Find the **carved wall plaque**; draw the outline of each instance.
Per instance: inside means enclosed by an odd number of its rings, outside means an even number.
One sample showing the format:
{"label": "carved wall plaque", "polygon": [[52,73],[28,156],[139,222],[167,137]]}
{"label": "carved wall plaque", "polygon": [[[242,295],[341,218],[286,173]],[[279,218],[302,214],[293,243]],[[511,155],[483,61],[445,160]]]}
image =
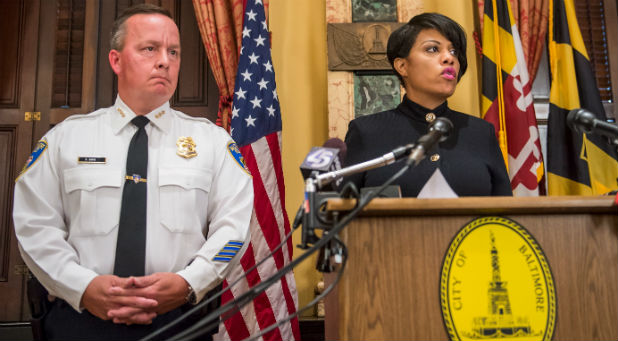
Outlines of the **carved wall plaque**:
{"label": "carved wall plaque", "polygon": [[386,49],[388,38],[392,31],[403,25],[403,23],[383,22],[374,22],[370,23],[360,23],[328,24],[327,28],[328,44],[328,67],[330,71],[380,70],[392,70],[386,55]]}

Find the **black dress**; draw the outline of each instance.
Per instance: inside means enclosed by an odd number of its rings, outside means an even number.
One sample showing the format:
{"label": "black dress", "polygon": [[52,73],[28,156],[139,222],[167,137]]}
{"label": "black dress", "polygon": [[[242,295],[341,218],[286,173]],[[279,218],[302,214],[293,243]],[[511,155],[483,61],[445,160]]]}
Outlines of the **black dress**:
{"label": "black dress", "polygon": [[[454,128],[448,139],[429,150],[426,158],[415,167],[411,169],[394,183],[400,185],[403,197],[416,197],[435,170],[439,168],[450,186],[458,196],[512,196],[510,183],[502,155],[497,142],[493,125],[479,118],[451,110],[446,102],[432,110],[423,107],[404,97],[403,102],[395,109],[357,118],[350,122],[345,140],[347,148],[346,166],[356,164],[382,155],[397,147],[413,143],[428,131],[429,122],[425,117],[432,112],[437,117],[446,117],[452,121]],[[344,182],[353,181],[358,188],[380,186],[404,166],[403,161],[394,164],[347,177]]]}

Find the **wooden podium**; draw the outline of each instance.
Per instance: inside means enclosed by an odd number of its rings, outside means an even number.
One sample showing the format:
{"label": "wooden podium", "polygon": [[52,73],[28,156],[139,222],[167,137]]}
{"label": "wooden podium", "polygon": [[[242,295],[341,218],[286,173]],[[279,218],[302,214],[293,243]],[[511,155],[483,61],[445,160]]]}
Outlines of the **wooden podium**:
{"label": "wooden podium", "polygon": [[[460,229],[475,218],[494,215],[510,218],[525,227],[536,240],[544,252],[553,274],[557,305],[553,340],[618,340],[618,210],[612,197],[573,197],[540,197],[522,198],[500,197],[444,199],[375,199],[365,209],[364,213],[347,226],[340,235],[349,252],[347,267],[338,287],[326,299],[325,340],[449,340],[442,317],[440,301],[440,277],[443,261],[449,245]],[[338,211],[350,209],[353,203],[345,200],[335,199],[329,201],[328,209]],[[334,278],[334,274],[324,274],[327,286]]]}

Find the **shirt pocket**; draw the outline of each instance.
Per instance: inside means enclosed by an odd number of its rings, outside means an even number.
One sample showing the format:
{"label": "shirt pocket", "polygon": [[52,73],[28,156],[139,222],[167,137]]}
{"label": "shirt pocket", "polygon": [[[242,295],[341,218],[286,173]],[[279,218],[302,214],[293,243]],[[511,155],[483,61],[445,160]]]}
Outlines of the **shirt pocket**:
{"label": "shirt pocket", "polygon": [[159,199],[161,222],[170,232],[179,233],[195,233],[202,234],[203,228],[205,226],[208,206],[208,193],[210,192],[212,177],[212,173],[208,170],[192,168],[159,168],[159,179],[160,195]]}
{"label": "shirt pocket", "polygon": [[118,225],[120,212],[121,200],[122,172],[120,169],[109,169],[76,167],[78,168],[66,169],[63,174],[65,191],[71,201],[79,202],[79,207],[71,213],[72,224],[71,225],[71,234],[84,236],[97,235],[106,235]]}

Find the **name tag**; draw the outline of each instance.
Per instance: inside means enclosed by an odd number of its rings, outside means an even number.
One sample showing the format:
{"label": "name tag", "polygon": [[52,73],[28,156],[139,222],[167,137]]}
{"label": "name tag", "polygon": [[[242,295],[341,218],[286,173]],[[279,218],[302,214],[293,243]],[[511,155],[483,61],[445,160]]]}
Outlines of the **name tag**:
{"label": "name tag", "polygon": [[106,157],[78,157],[78,163],[81,164],[105,164],[106,162]]}

